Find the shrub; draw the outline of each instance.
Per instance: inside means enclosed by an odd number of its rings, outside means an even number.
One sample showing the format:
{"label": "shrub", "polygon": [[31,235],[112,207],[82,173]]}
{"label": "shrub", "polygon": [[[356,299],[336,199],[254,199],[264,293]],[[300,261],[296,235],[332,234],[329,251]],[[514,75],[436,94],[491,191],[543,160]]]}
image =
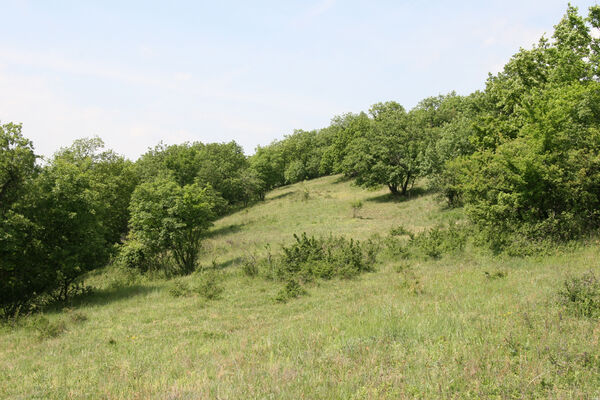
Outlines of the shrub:
{"label": "shrub", "polygon": [[258,261],[256,256],[254,255],[249,255],[242,260],[242,271],[246,276],[250,277],[254,277],[258,275],[259,271]]}
{"label": "shrub", "polygon": [[455,224],[450,224],[447,228],[441,226],[437,226],[427,231],[422,232],[414,236],[412,240],[414,246],[427,256],[435,259],[440,258],[443,254],[463,251],[466,245],[467,237],[467,233],[465,229],[463,229]]}
{"label": "shrub", "polygon": [[283,254],[277,264],[277,276],[283,279],[298,275],[307,280],[314,278],[321,278],[328,279],[336,277],[350,278],[363,272],[372,271],[374,267],[376,252],[376,247],[372,241],[364,245],[357,241],[341,237],[315,238],[314,236],[309,237],[304,233],[300,236],[294,235],[296,242],[289,246],[283,248]]}
{"label": "shrub", "polygon": [[54,338],[66,331],[66,324],[62,321],[54,321],[52,322],[47,318],[43,316],[40,316],[32,320],[31,325],[32,329],[37,332],[37,335],[40,340]]}
{"label": "shrub", "polygon": [[119,247],[118,254],[116,258],[116,263],[120,266],[131,269],[137,269],[144,273],[150,269],[150,260],[151,256],[147,248],[138,240],[132,238]]}
{"label": "shrub", "polygon": [[295,243],[288,247],[283,247],[283,256],[281,260],[280,272],[286,272],[292,274],[299,272],[302,265],[308,263],[324,259],[324,251],[321,240],[314,237],[308,237],[305,232],[300,237],[294,234]]}
{"label": "shrub", "polygon": [[559,296],[562,304],[575,315],[578,316],[591,318],[600,316],[600,282],[593,272],[589,271],[581,276],[570,278],[564,281],[562,290],[559,291]]}
{"label": "shrub", "polygon": [[388,254],[406,259],[423,257],[428,258],[439,259],[445,254],[450,254],[463,251],[466,245],[468,237],[468,228],[451,222],[448,226],[439,225],[417,234],[413,234],[402,227],[394,228],[385,242]]}
{"label": "shrub", "polygon": [[439,227],[436,227],[428,231],[425,231],[420,233],[415,236],[412,242],[416,248],[420,250],[428,257],[436,259],[440,258],[443,253],[444,239],[444,235]]}
{"label": "shrub", "polygon": [[279,292],[275,298],[277,302],[285,303],[291,299],[297,298],[307,293],[307,291],[300,285],[296,279],[289,279],[286,284]]}
{"label": "shrub", "polygon": [[414,238],[414,234],[402,226],[400,225],[390,230],[390,235],[393,236],[407,236],[411,238],[411,239]]}
{"label": "shrub", "polygon": [[220,283],[220,277],[216,271],[210,270],[199,274],[200,276],[198,283],[195,290],[198,294],[208,300],[218,299],[224,290]]}
{"label": "shrub", "polygon": [[192,292],[191,288],[190,287],[186,282],[181,279],[175,279],[170,286],[168,290],[168,292],[171,296],[176,297],[184,297],[189,296]]}

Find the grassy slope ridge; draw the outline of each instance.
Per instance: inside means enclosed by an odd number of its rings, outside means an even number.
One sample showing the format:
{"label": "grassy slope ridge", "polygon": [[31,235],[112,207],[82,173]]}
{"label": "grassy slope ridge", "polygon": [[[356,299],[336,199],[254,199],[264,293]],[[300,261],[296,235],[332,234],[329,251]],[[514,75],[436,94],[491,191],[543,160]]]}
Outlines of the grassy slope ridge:
{"label": "grassy slope ridge", "polygon": [[[42,340],[27,320],[20,327],[0,327],[0,398],[181,399],[210,398],[236,399],[247,398],[305,399],[478,397],[550,397],[563,398],[600,396],[600,325],[594,320],[571,317],[555,301],[556,293],[565,277],[597,267],[599,245],[587,245],[569,254],[527,259],[494,259],[472,251],[458,257],[414,263],[412,275],[396,272],[400,260],[384,260],[374,272],[349,280],[320,281],[308,287],[309,295],[282,305],[272,301],[281,285],[259,278],[244,277],[237,262],[252,251],[264,254],[267,242],[274,253],[296,233],[341,234],[364,240],[374,233],[384,234],[399,223],[416,232],[458,215],[460,211],[444,211],[432,194],[423,193],[405,201],[391,202],[384,191],[368,192],[339,181],[337,177],[328,177],[275,190],[266,201],[216,222],[202,264],[223,267],[225,291],[219,300],[207,301],[197,296],[175,298],[168,293],[172,281],[139,279],[124,287],[110,269],[89,279],[99,289],[71,310],[45,313],[51,324],[63,326],[65,332]],[[362,218],[352,219],[351,201],[363,200]],[[489,280],[484,273],[506,271],[507,277]],[[411,290],[410,282],[417,282],[423,291]],[[192,282],[197,276],[182,278]]]}

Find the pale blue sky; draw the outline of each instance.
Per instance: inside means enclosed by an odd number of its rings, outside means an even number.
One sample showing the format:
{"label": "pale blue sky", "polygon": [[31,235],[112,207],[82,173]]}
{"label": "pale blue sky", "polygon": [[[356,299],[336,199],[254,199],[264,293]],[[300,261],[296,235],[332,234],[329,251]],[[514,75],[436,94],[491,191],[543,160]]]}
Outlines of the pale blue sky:
{"label": "pale blue sky", "polygon": [[[497,72],[520,47],[530,47],[545,32],[549,34],[566,10],[567,2],[554,0],[454,1],[355,1],[333,0],[280,1],[14,1],[0,0],[0,122],[23,122],[25,136],[33,140],[38,153],[48,155],[77,138],[98,135],[114,150],[133,159],[162,140],[168,144],[197,140],[205,142],[238,141],[249,155],[255,148],[296,130],[326,127],[333,115],[364,110],[377,101],[395,100],[410,109],[422,98],[455,90],[462,95],[483,88],[488,72]],[[571,1],[584,13],[597,1]]]}

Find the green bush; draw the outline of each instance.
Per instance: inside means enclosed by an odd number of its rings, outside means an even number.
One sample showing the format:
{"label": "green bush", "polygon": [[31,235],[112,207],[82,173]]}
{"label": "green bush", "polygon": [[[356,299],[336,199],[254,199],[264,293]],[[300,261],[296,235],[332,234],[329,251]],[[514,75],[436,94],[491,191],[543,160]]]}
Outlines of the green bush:
{"label": "green bush", "polygon": [[469,235],[468,227],[454,223],[451,223],[446,226],[440,225],[434,227],[416,234],[411,233],[402,227],[395,228],[390,232],[390,236],[385,240],[386,252],[393,257],[399,257],[404,259],[415,258],[426,258],[439,259],[445,254],[453,254],[464,251]]}
{"label": "green bush", "polygon": [[280,290],[275,298],[276,302],[284,303],[292,299],[297,298],[307,293],[307,291],[300,285],[296,279],[289,279],[284,287]]}
{"label": "green bush", "polygon": [[390,232],[390,236],[407,236],[411,238],[411,239],[414,238],[414,234],[402,226],[398,226],[396,227],[391,229]]}
{"label": "green bush", "polygon": [[186,297],[192,295],[192,290],[187,282],[181,279],[175,279],[171,284],[167,292],[173,297]]}
{"label": "green bush", "polygon": [[250,277],[254,277],[258,275],[259,273],[259,267],[257,257],[254,255],[249,255],[242,260],[242,271],[246,276]]}
{"label": "green bush", "polygon": [[374,267],[377,249],[373,242],[361,243],[352,239],[349,240],[343,237],[333,237],[323,238],[309,237],[304,233],[300,236],[294,235],[295,241],[292,245],[283,247],[283,254],[276,264],[278,278],[284,279],[293,276],[300,276],[306,280],[317,278],[330,279],[334,277],[350,278],[364,272],[372,271]]}
{"label": "green bush", "polygon": [[146,273],[150,268],[150,260],[151,256],[148,251],[140,241],[134,239],[130,239],[121,246],[119,248],[116,263],[120,266],[131,269],[136,269]]}
{"label": "green bush", "polygon": [[577,316],[583,317],[594,318],[600,317],[600,282],[593,272],[589,271],[581,276],[569,278],[563,282],[563,287],[559,292],[559,297],[562,304],[572,313]]}
{"label": "green bush", "polygon": [[63,320],[55,321],[51,321],[46,317],[41,315],[31,320],[30,324],[31,328],[36,332],[38,337],[40,340],[54,338],[60,335],[66,331],[66,325]]}
{"label": "green bush", "polygon": [[203,272],[199,273],[199,277],[198,282],[195,288],[195,292],[206,299],[211,300],[218,299],[221,295],[225,289],[221,285],[221,280],[219,274],[213,270]]}

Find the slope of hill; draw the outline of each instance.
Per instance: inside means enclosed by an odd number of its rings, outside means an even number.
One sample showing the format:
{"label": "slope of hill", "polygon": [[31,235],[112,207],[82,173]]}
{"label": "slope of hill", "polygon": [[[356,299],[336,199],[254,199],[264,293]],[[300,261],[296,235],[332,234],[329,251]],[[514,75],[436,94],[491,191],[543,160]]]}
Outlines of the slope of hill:
{"label": "slope of hill", "polygon": [[[284,304],[273,301],[282,284],[262,278],[243,275],[240,264],[245,256],[279,252],[282,244],[292,242],[294,233],[343,235],[364,241],[374,234],[385,235],[399,224],[415,232],[461,216],[461,210],[447,210],[430,194],[418,187],[413,197],[401,201],[390,198],[384,191],[367,192],[333,176],[273,190],[263,202],[219,220],[206,241],[201,265],[219,270],[223,292],[218,299],[208,300],[195,294],[178,295],[178,285],[193,285],[199,278],[198,274],[173,280],[124,273],[109,267],[87,279],[97,289],[75,301],[71,308],[24,317],[16,326],[0,326],[0,398],[44,399],[83,398],[98,399],[297,398],[490,398],[538,397],[581,398],[600,396],[600,327],[597,320],[570,315],[556,300],[565,278],[597,267],[599,245],[593,242],[557,255],[528,258],[495,258],[471,247],[459,255],[428,261],[407,261],[383,257],[376,270],[353,279],[320,280],[307,285],[309,294]],[[351,202],[363,201],[358,218],[353,218]]]}
{"label": "slope of hill", "polygon": [[[340,176],[331,176],[284,187],[270,192],[266,197],[266,201],[217,221],[211,235],[205,246],[209,251],[203,261],[209,263],[215,259],[221,264],[227,264],[255,251],[264,252],[264,246],[268,244],[276,251],[279,245],[293,240],[293,234],[307,233],[317,235],[342,235],[363,241],[374,234],[387,234],[391,228],[401,225],[410,230],[417,232],[441,222],[459,216],[460,212],[456,210],[444,210],[433,195],[420,188],[416,189],[411,199],[395,199],[389,195],[389,190],[367,191],[355,186],[350,182],[342,180]],[[358,212],[357,218],[353,218],[352,203],[360,200],[364,205]]]}

